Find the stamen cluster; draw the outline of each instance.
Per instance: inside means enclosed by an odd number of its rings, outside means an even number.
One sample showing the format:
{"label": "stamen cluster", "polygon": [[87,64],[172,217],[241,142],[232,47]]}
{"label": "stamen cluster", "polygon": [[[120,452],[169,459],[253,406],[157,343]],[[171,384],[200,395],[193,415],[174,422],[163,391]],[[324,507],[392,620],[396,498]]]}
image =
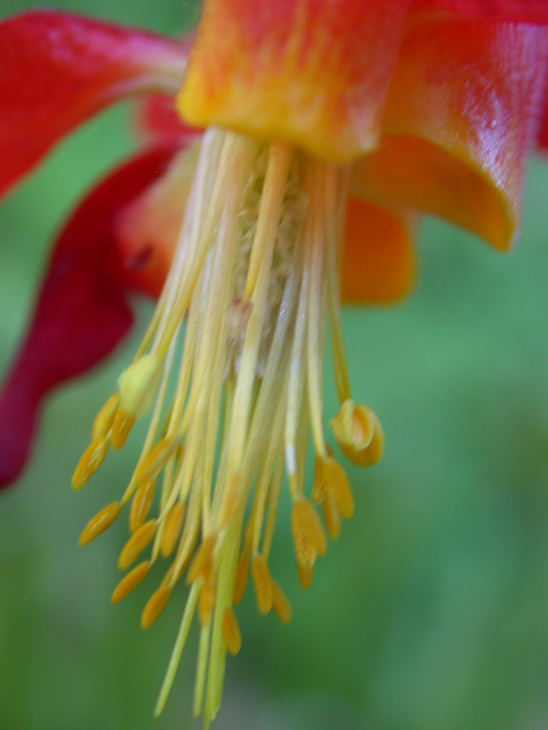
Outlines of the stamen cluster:
{"label": "stamen cluster", "polygon": [[[289,602],[271,575],[268,564],[280,496],[286,473],[291,501],[291,528],[301,586],[309,587],[316,558],[325,553],[327,545],[323,526],[312,502],[321,505],[328,534],[336,539],[342,518],[351,518],[355,505],[346,475],[324,438],[322,396],[322,365],[327,319],[331,322],[335,378],[342,409],[331,422],[334,435],[345,455],[357,464],[374,464],[382,455],[383,437],[379,422],[372,411],[352,401],[340,323],[338,274],[349,170],[317,161],[283,143],[262,144],[234,133],[211,129],[205,133],[178,245],[166,284],[150,324],[133,361],[119,379],[118,390],[107,401],[94,422],[91,443],[74,472],[73,487],[81,488],[104,460],[109,447],[122,448],[135,421],[152,411],[143,449],[128,486],[121,499],[108,505],[86,525],[79,543],[88,543],[112,523],[130,499],[129,525],[131,534],[118,559],[120,569],[129,569],[152,542],[151,556],[131,569],[114,590],[112,602],[120,601],[142,580],[159,557],[172,559],[168,571],[142,611],[142,628],[150,626],[166,604],[176,584],[185,573],[190,591],[176,644],[156,709],[162,711],[195,610],[201,627],[194,709],[209,723],[220,706],[226,653],[237,654],[242,640],[233,607],[241,601],[250,573],[260,614],[273,610],[284,624],[292,618]],[[309,431],[316,457],[311,500],[305,496],[304,477]],[[181,355],[177,344],[185,329]],[[157,516],[148,517],[156,501]]]}

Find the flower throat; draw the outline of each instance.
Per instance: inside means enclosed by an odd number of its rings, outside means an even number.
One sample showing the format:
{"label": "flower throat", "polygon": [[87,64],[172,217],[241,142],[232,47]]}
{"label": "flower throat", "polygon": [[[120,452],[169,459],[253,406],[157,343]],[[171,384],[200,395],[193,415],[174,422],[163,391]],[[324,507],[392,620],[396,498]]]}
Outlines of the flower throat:
{"label": "flower throat", "polygon": [[[119,568],[128,569],[152,542],[149,557],[132,568],[115,588],[113,603],[125,597],[147,574],[159,558],[171,560],[165,576],[143,610],[141,624],[146,629],[158,617],[183,573],[190,587],[183,618],[156,710],[162,711],[195,611],[201,627],[194,709],[209,724],[220,706],[226,654],[238,652],[242,640],[233,607],[242,599],[250,573],[260,614],[273,609],[283,623],[291,619],[290,603],[270,573],[268,563],[279,500],[286,474],[291,504],[291,527],[301,586],[309,587],[315,560],[327,550],[324,529],[313,503],[320,505],[328,535],[337,538],[341,518],[351,518],[355,506],[347,478],[324,437],[322,397],[322,365],[326,325],[330,321],[336,388],[342,406],[330,425],[342,452],[357,465],[376,463],[383,452],[383,432],[373,411],[352,401],[340,323],[339,264],[350,170],[320,162],[284,143],[262,144],[247,137],[211,128],[205,133],[173,263],[151,321],[131,365],[121,374],[116,391],[100,411],[93,426],[91,443],[76,468],[72,486],[81,488],[104,460],[109,447],[122,448],[136,419],[151,414],[141,455],[123,497],[107,506],[88,522],[79,539],[86,545],[111,524],[129,500],[130,537],[119,556]],[[304,474],[309,432],[315,453],[314,482],[310,500],[305,494]],[[176,346],[184,331],[184,345]]]}

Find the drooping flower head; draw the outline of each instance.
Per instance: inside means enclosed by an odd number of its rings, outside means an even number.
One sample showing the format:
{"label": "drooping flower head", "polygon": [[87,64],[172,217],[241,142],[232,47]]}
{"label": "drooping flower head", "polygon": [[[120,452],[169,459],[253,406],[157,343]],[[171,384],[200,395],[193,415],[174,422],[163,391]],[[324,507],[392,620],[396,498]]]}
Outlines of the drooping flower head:
{"label": "drooping flower head", "polygon": [[[226,655],[238,652],[242,640],[235,612],[250,576],[259,611],[290,621],[290,604],[269,570],[269,558],[279,501],[287,487],[297,568],[302,586],[308,589],[316,561],[354,509],[352,492],[339,456],[326,438],[322,400],[324,342],[329,324],[339,411],[329,420],[333,439],[344,458],[367,467],[381,458],[385,436],[375,412],[353,399],[340,321],[340,300],[387,303],[403,295],[414,281],[413,239],[418,210],[441,216],[470,230],[501,250],[510,247],[518,228],[523,167],[527,153],[547,139],[544,113],[548,50],[548,12],[542,2],[446,0],[287,0],[257,4],[241,0],[207,0],[187,65],[186,45],[57,13],[31,13],[0,23],[0,93],[9,110],[0,132],[0,189],[5,190],[28,171],[60,136],[116,98],[151,92],[175,95],[180,121],[167,123],[157,98],[148,110],[155,132],[155,147],[111,175],[83,202],[59,237],[28,338],[8,378],[0,404],[0,480],[10,482],[24,463],[40,399],[51,387],[90,367],[110,351],[132,323],[125,295],[133,289],[159,297],[155,312],[138,350],[94,422],[90,442],[73,475],[73,487],[82,488],[112,449],[122,449],[136,420],[147,417],[149,425],[140,456],[126,488],[86,525],[79,542],[86,545],[107,528],[128,504],[130,536],[118,559],[125,574],[111,597],[118,602],[146,577],[155,561],[168,560],[165,575],[143,609],[142,628],[154,623],[184,575],[190,591],[157,711],[165,702],[195,612],[198,616],[200,635],[194,710],[210,723],[220,707]],[[315,459],[312,486],[304,479],[309,435]],[[30,66],[42,69],[30,85],[21,83]],[[32,366],[38,354],[45,355],[40,379]],[[13,420],[19,414],[8,437],[1,426]]]}

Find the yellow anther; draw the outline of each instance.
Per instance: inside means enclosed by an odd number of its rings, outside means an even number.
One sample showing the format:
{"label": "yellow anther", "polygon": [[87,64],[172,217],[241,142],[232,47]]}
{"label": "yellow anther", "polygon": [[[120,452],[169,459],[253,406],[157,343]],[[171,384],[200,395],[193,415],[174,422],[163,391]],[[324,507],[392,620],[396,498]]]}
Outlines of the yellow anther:
{"label": "yellow anther", "polygon": [[72,479],[72,485],[74,489],[81,489],[100,466],[104,459],[108,450],[108,441],[99,439],[92,442],[85,451],[80,460],[74,472]]}
{"label": "yellow anther", "polygon": [[182,529],[185,512],[185,504],[181,502],[177,502],[170,510],[166,516],[163,526],[160,547],[161,553],[164,558],[169,557],[175,548]]}
{"label": "yellow anther", "polygon": [[132,428],[135,422],[135,418],[118,409],[115,414],[113,422],[111,437],[111,441],[114,449],[118,450],[123,447]]}
{"label": "yellow anther", "polygon": [[317,515],[311,504],[304,497],[300,497],[294,502],[291,513],[291,522],[295,551],[297,560],[300,566],[306,569],[312,568],[316,559],[317,555],[323,555],[327,547],[325,536]]}
{"label": "yellow anther", "polygon": [[198,604],[198,615],[201,626],[204,627],[208,625],[210,620],[215,600],[216,589],[215,588],[215,584],[213,580],[209,580],[204,583],[201,589]]}
{"label": "yellow anther", "polygon": [[354,501],[346,473],[340,464],[332,457],[329,457],[323,464],[327,492],[332,496],[341,515],[346,519],[351,518],[354,512]]}
{"label": "yellow anther", "polygon": [[376,447],[372,444],[378,430],[382,436],[382,429],[375,413],[363,405],[359,404],[355,405],[351,399],[344,401],[338,413],[330,422],[334,436],[346,457],[353,463],[360,466],[367,466],[376,463],[382,455],[382,449],[378,453],[378,439]]}
{"label": "yellow anther", "polygon": [[249,553],[247,550],[243,550],[241,554],[237,565],[234,590],[234,596],[233,601],[235,605],[239,605],[245,592],[249,567]]}
{"label": "yellow anther", "polygon": [[127,369],[123,371],[118,380],[120,403],[120,408],[123,412],[136,418],[140,417],[146,414],[154,402],[162,373],[162,362],[156,355],[148,354],[133,362]]}
{"label": "yellow anther", "polygon": [[131,532],[135,532],[144,522],[148,514],[154,494],[155,488],[155,480],[148,480],[141,483],[137,489],[133,497],[130,508],[129,517],[129,527]]}
{"label": "yellow anther", "polygon": [[272,581],[272,607],[277,616],[282,623],[287,624],[290,622],[292,616],[292,612],[290,604],[287,598],[279,585],[274,581]]}
{"label": "yellow anther", "polygon": [[204,539],[195,554],[189,569],[187,576],[187,582],[190,586],[201,574],[207,582],[207,580],[213,568],[213,552],[216,541],[216,535],[213,533],[204,538]]}
{"label": "yellow anther", "polygon": [[115,414],[119,404],[119,398],[118,393],[113,393],[107,400],[96,416],[92,429],[92,441],[105,438],[112,427]]}
{"label": "yellow anther", "polygon": [[324,519],[329,536],[333,540],[337,540],[340,530],[340,526],[341,524],[339,511],[332,494],[328,493],[322,504]]}
{"label": "yellow anther", "polygon": [[149,561],[143,561],[133,568],[117,585],[111,597],[111,602],[114,604],[120,601],[128,595],[146,576],[150,570],[151,564]]}
{"label": "yellow anther", "polygon": [[219,525],[226,526],[230,521],[235,512],[240,494],[241,479],[239,475],[235,474],[230,478],[226,489],[223,495],[223,499],[221,511],[219,517]]}
{"label": "yellow anther", "polygon": [[[325,476],[324,461],[320,456],[316,455],[314,466],[314,481],[311,496],[313,500],[316,504],[320,504],[324,499],[328,489]],[[326,449],[329,456],[332,456],[332,448],[327,444]]]}
{"label": "yellow anther", "polygon": [[255,592],[256,599],[259,612],[264,615],[268,613],[272,607],[273,598],[272,583],[270,572],[264,556],[259,553],[255,553],[252,558],[251,566],[251,570]]}
{"label": "yellow anther", "polygon": [[121,552],[118,561],[118,567],[122,570],[127,569],[150,543],[154,537],[157,528],[157,524],[155,520],[150,520],[142,525],[134,532],[126,543]]}
{"label": "yellow anther", "polygon": [[142,462],[138,466],[136,470],[135,477],[136,481],[139,482],[155,478],[160,472],[169,457],[174,451],[176,444],[174,440],[170,438],[163,438],[156,444]]}
{"label": "yellow anther", "polygon": [[303,568],[297,561],[297,565],[299,580],[300,584],[303,589],[306,590],[310,587],[313,575],[312,568]]}
{"label": "yellow anther", "polygon": [[371,416],[374,423],[374,434],[372,439],[364,454],[364,466],[372,466],[379,462],[384,452],[384,434],[381,423],[375,414],[371,411]]}
{"label": "yellow anther", "polygon": [[79,538],[79,543],[81,546],[86,545],[96,538],[100,534],[110,526],[119,514],[121,507],[120,502],[114,502],[107,505],[94,516],[86,525]]}
{"label": "yellow anther", "polygon": [[225,608],[223,613],[222,624],[222,628],[223,636],[228,652],[233,656],[237,655],[241,647],[242,642],[240,629],[237,620],[233,611],[231,608]]}
{"label": "yellow anther", "polygon": [[167,603],[171,594],[171,588],[163,582],[158,589],[151,595],[143,610],[141,617],[141,628],[144,630],[150,627],[151,624],[155,621],[162,611]]}

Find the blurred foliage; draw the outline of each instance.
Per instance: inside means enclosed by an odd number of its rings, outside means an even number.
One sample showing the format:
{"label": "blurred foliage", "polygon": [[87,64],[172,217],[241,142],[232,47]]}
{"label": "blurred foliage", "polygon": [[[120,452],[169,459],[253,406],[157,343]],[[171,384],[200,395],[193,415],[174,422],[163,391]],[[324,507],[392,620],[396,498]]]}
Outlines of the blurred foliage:
{"label": "blurred foliage", "polygon": [[[356,496],[356,515],[316,569],[312,588],[305,594],[298,588],[285,503],[279,518],[271,568],[293,601],[294,619],[284,628],[272,616],[258,617],[249,594],[238,612],[245,640],[240,655],[229,663],[224,703],[215,727],[220,730],[252,728],[382,730],[540,730],[548,726],[548,347],[546,332],[548,309],[548,257],[546,253],[548,168],[536,160],[528,173],[522,239],[517,251],[502,257],[464,234],[433,220],[424,223],[418,246],[420,277],[415,293],[399,307],[346,311],[344,322],[355,392],[381,415],[388,441],[383,464],[369,471],[349,470]],[[139,613],[159,573],[118,606],[110,607],[109,596],[118,579],[115,560],[127,534],[123,519],[91,547],[80,551],[76,540],[86,520],[123,489],[138,443],[137,438],[78,496],[68,488],[72,469],[87,440],[91,421],[136,344],[137,334],[105,367],[56,394],[46,406],[32,464],[19,484],[0,498],[0,727],[4,730],[66,730],[200,727],[190,719],[196,636],[192,635],[164,715],[155,722],[151,714],[182,612],[184,589],[179,591],[155,626],[141,634]],[[17,346],[47,254],[48,241],[87,185],[134,146],[128,107],[107,112],[68,139],[0,208],[0,372],[4,372]],[[196,4],[176,0],[70,1],[57,6],[172,33],[197,15]],[[18,0],[0,0],[0,16],[31,6]],[[335,393],[327,379],[326,415],[335,412]],[[141,329],[149,307],[139,305]]]}

